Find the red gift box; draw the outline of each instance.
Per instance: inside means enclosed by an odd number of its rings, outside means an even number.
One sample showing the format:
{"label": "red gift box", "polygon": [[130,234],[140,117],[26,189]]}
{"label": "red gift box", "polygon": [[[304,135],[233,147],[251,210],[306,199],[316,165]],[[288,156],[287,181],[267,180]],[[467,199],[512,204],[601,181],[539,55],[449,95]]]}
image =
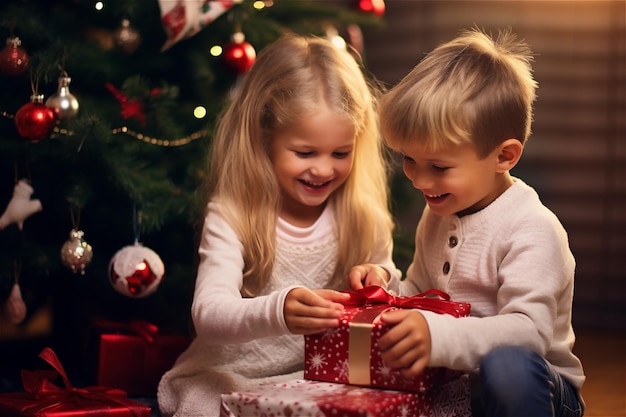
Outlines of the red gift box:
{"label": "red gift box", "polygon": [[188,336],[160,331],[156,325],[140,320],[131,321],[127,323],[120,323],[96,318],[95,325],[99,332],[97,354],[96,384],[120,388],[133,396],[155,396],[158,384],[163,374],[172,367],[176,359],[188,346],[191,340]]}
{"label": "red gift box", "polygon": [[296,380],[280,384],[265,385],[249,392],[235,392],[222,395],[221,412],[220,417],[286,417],[290,416],[307,417],[390,417],[408,416],[413,417],[471,417],[471,400],[468,379],[465,375],[424,393],[385,390],[342,384],[304,380]]}
{"label": "red gift box", "polygon": [[[38,355],[55,368],[56,372],[48,370],[30,371],[22,369],[22,382],[26,392],[20,393],[6,393],[0,394],[0,416],[5,417],[32,416],[37,417],[97,416],[128,417],[149,417],[151,413],[151,408],[144,404],[128,399],[126,392],[118,389],[101,386],[95,386],[84,388],[77,388],[71,385],[64,369],[55,353],[50,348],[46,348]],[[52,381],[60,375],[63,380],[64,387],[55,385]]]}
{"label": "red gift box", "polygon": [[470,304],[451,301],[447,294],[437,290],[432,290],[410,297],[393,296],[380,287],[373,286],[350,292],[351,298],[346,304],[340,322],[340,326],[318,334],[305,336],[305,363],[304,378],[306,379],[406,391],[422,392],[460,376],[461,372],[441,367],[427,367],[422,374],[415,377],[405,377],[399,370],[391,369],[383,363],[378,346],[378,339],[391,327],[381,322],[379,317],[383,312],[404,308],[410,308],[434,311],[441,314],[450,314],[456,317],[470,316]]}

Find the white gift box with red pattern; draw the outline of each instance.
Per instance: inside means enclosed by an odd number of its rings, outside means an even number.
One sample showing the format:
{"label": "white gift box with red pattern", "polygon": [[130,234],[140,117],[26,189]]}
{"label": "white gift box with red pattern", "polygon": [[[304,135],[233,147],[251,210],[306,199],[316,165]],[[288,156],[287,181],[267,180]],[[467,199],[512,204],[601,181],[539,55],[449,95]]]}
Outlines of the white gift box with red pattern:
{"label": "white gift box with red pattern", "polygon": [[451,301],[448,295],[437,290],[433,290],[410,297],[398,297],[390,294],[380,287],[367,287],[361,290],[350,292],[351,300],[345,307],[340,322],[340,326],[318,334],[305,336],[305,363],[304,378],[312,380],[415,392],[423,392],[460,376],[461,372],[439,367],[426,368],[421,375],[414,377],[406,377],[398,370],[389,368],[382,360],[378,343],[379,338],[390,329],[389,325],[381,322],[380,315],[386,311],[403,308],[416,308],[459,317],[469,316],[470,304]]}
{"label": "white gift box with red pattern", "polygon": [[221,417],[381,417],[471,417],[470,389],[467,376],[464,375],[445,384],[422,393],[386,390],[343,384],[305,380],[295,380],[285,383],[266,385],[249,392],[235,392],[222,395]]}

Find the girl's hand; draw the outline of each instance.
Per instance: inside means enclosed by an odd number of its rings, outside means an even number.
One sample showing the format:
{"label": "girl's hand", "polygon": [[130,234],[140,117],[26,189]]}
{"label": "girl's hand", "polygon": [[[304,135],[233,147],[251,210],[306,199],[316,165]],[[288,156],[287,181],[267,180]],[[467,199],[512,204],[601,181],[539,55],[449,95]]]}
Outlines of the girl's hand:
{"label": "girl's hand", "polygon": [[284,315],[287,326],[292,333],[308,335],[325,331],[329,328],[338,326],[343,307],[339,302],[348,300],[350,295],[327,289],[311,290],[303,287],[299,287],[290,291],[287,295],[284,306]]}
{"label": "girl's hand", "polygon": [[352,267],[348,277],[350,289],[357,290],[367,286],[377,285],[383,288],[387,289],[387,284],[390,278],[390,275],[388,271],[378,265],[372,264],[364,264]]}
{"label": "girl's hand", "polygon": [[417,310],[406,309],[387,312],[382,315],[382,321],[393,326],[388,332],[379,339],[382,360],[390,367],[396,369],[401,369],[402,374],[408,377],[413,377],[421,374],[429,362],[431,349],[431,340],[428,325],[423,315]]}

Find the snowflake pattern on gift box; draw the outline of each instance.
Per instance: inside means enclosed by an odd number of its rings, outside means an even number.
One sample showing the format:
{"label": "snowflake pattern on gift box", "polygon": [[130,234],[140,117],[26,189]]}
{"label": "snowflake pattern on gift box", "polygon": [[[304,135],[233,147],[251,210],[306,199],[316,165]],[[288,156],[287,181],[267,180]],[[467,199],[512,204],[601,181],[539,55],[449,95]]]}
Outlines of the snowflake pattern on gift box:
{"label": "snowflake pattern on gift box", "polygon": [[396,373],[393,372],[392,368],[388,367],[384,363],[380,362],[374,372],[383,382],[384,384],[385,380],[388,383],[395,384],[396,382]]}
{"label": "snowflake pattern on gift box", "polygon": [[[305,336],[305,368],[304,375],[305,379],[339,383],[350,384],[351,367],[355,365],[350,358],[351,323],[357,319],[365,309],[370,316],[376,316],[382,311],[372,307],[363,308],[357,307],[346,307],[342,316],[339,327],[314,335]],[[368,367],[370,383],[365,385],[386,389],[422,392],[460,375],[460,373],[450,374],[443,368],[427,368],[421,375],[411,378],[405,377],[397,370],[392,369],[382,362],[378,341],[390,327],[375,319],[371,323],[371,335],[370,362],[363,365]]]}
{"label": "snowflake pattern on gift box", "polygon": [[310,354],[309,360],[310,366],[317,372],[328,364],[324,355],[320,353],[315,353],[311,355]]}
{"label": "snowflake pattern on gift box", "polygon": [[322,340],[325,342],[330,342],[340,337],[342,330],[339,326],[338,328],[332,328],[326,331],[322,334]]}
{"label": "snowflake pattern on gift box", "polygon": [[349,379],[349,362],[346,360],[341,360],[343,361],[338,361],[333,370],[337,376],[336,375],[335,381],[340,382],[347,382]]}

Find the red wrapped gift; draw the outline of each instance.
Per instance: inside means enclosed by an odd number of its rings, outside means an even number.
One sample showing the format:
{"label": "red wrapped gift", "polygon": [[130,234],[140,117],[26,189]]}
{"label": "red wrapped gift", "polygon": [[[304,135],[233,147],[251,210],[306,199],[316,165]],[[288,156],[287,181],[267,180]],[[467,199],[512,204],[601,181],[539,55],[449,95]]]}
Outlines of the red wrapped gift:
{"label": "red wrapped gift", "polygon": [[[128,399],[126,392],[118,389],[99,386],[95,386],[84,388],[77,388],[71,385],[64,369],[55,353],[49,348],[45,348],[39,356],[53,367],[57,372],[46,370],[34,371],[22,370],[22,382],[26,393],[8,393],[0,394],[0,416],[5,417],[32,416],[37,417],[98,416],[150,417],[151,408],[144,404]],[[58,386],[51,382],[60,375],[64,383],[64,387]]]}
{"label": "red wrapped gift", "polygon": [[378,389],[342,384],[304,380],[296,380],[280,384],[265,385],[249,392],[235,392],[222,395],[221,417],[286,417],[290,416],[307,417],[397,417],[402,416],[419,417],[471,417],[471,407],[469,383],[467,376],[463,376],[424,393],[416,393]]}
{"label": "red wrapped gift", "polygon": [[393,296],[381,287],[373,286],[350,292],[351,298],[347,303],[340,321],[340,326],[318,334],[305,336],[305,362],[304,379],[374,387],[388,389],[422,392],[459,376],[460,372],[440,367],[430,367],[418,376],[409,378],[402,375],[400,371],[389,368],[383,363],[378,346],[378,339],[391,327],[380,321],[380,316],[383,312],[403,308],[410,308],[428,310],[443,314],[450,314],[456,317],[470,316],[470,304],[451,301],[449,295],[438,290],[432,290],[410,297]]}
{"label": "red wrapped gift", "polygon": [[97,318],[94,323],[99,332],[97,358],[96,384],[116,387],[122,389],[132,396],[155,396],[160,379],[164,373],[172,367],[176,359],[188,346],[191,340],[188,336],[173,333],[161,332],[157,326],[146,321],[138,320],[122,323]]}

